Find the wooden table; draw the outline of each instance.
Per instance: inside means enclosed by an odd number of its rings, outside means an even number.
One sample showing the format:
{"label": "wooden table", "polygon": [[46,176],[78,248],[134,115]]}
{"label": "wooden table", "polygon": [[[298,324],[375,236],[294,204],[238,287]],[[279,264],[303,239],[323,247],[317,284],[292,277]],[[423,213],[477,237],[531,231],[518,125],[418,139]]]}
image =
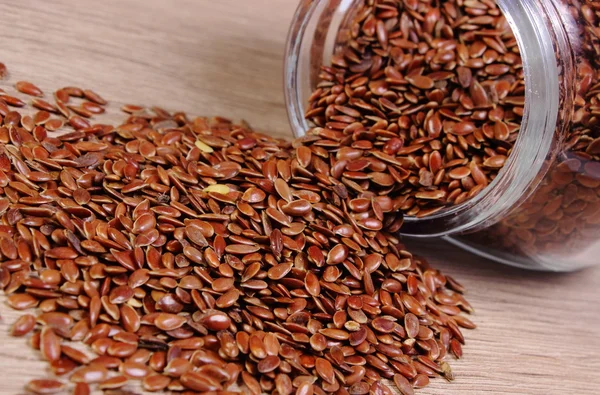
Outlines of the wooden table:
{"label": "wooden table", "polygon": [[[290,136],[283,99],[282,66],[286,33],[295,8],[293,0],[154,0],[48,1],[21,0],[0,2],[0,35],[2,39],[0,58],[11,70],[10,81],[29,79],[48,92],[66,85],[75,85],[94,89],[114,103],[154,104],[199,115],[219,114],[249,121],[252,126],[279,136]],[[451,384],[436,379],[420,394],[600,394],[600,267],[570,274],[554,274],[527,272],[503,266],[474,257],[442,242],[434,242],[419,247],[435,265],[464,283],[469,289],[469,299],[476,309],[474,319],[480,328],[468,332],[464,360],[452,363],[457,379]],[[18,315],[7,307],[3,296],[1,301],[0,350],[1,394],[18,394],[29,379],[46,375],[46,366],[22,339],[9,338],[6,331]]]}

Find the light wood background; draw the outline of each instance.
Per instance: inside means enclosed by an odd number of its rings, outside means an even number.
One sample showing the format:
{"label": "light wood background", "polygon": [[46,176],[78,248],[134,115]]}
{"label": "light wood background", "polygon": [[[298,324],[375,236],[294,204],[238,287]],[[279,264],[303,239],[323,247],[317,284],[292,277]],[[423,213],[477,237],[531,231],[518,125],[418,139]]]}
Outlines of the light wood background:
{"label": "light wood background", "polygon": [[[221,115],[249,121],[254,127],[281,136],[290,136],[283,99],[282,66],[286,33],[296,5],[295,0],[51,0],[2,0],[0,4],[0,61],[9,66],[11,82],[22,79],[31,80],[48,92],[68,84],[95,89],[114,104],[137,103],[162,106],[170,110],[182,110],[198,115]],[[600,267],[570,274],[533,273],[507,267],[474,257],[440,241],[417,246],[435,265],[464,283],[469,289],[469,299],[476,309],[474,319],[480,328],[468,332],[464,360],[452,363],[457,379],[451,385],[439,378],[419,394],[600,394]],[[31,350],[24,339],[9,338],[6,331],[18,315],[6,306],[5,297],[0,297],[0,394],[23,394],[23,385],[31,378],[44,376],[47,371],[37,352]],[[6,81],[0,81],[0,87],[10,89]]]}

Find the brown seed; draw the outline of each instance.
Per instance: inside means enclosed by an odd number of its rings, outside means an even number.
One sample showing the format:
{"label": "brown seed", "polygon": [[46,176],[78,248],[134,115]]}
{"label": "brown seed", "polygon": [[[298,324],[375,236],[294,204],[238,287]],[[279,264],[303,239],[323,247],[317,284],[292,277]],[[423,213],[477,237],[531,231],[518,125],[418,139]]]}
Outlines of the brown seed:
{"label": "brown seed", "polygon": [[61,347],[62,353],[69,357],[71,359],[83,365],[87,364],[92,360],[86,354],[72,347],[66,345],[62,345]]}
{"label": "brown seed", "polygon": [[386,319],[387,318],[381,317],[376,317],[371,323],[371,325],[376,331],[384,333],[390,333],[394,331],[394,321]]}
{"label": "brown seed", "polygon": [[29,95],[34,96],[43,96],[43,92],[38,87],[31,83],[26,81],[20,81],[16,82],[15,87],[19,92]]}
{"label": "brown seed", "polygon": [[157,328],[167,331],[170,331],[182,327],[188,320],[184,317],[179,315],[173,314],[161,313],[155,318],[154,323]]}
{"label": "brown seed", "polygon": [[217,307],[222,308],[220,309],[225,308],[233,306],[236,303],[240,296],[240,292],[236,289],[230,289],[230,290],[226,292],[217,299],[215,303]]}
{"label": "brown seed", "polygon": [[76,130],[89,128],[91,126],[90,123],[80,116],[74,115],[75,116],[70,116],[68,119],[69,124]]}
{"label": "brown seed", "polygon": [[[8,95],[2,94],[0,94],[0,99],[5,103],[10,106],[17,107],[22,107],[26,105],[26,103],[20,99],[16,97]],[[5,118],[5,124],[7,123]]]}
{"label": "brown seed", "polygon": [[306,275],[305,280],[305,287],[309,294],[316,296],[320,295],[321,289],[318,278],[317,277],[314,273],[310,272],[309,271]]}
{"label": "brown seed", "polygon": [[457,339],[452,339],[450,342],[450,350],[454,356],[458,359],[460,359],[462,356],[462,347],[460,343]]}
{"label": "brown seed", "polygon": [[404,305],[409,311],[417,316],[421,316],[425,314],[426,312],[417,299],[412,296],[408,294],[404,293],[403,295],[402,293],[402,301]]}
{"label": "brown seed", "polygon": [[49,361],[55,361],[60,358],[61,352],[60,339],[55,333],[53,329],[49,327],[44,327],[41,332],[40,341],[40,350],[45,359]]}
{"label": "brown seed", "polygon": [[495,123],[494,128],[494,136],[497,140],[501,140],[503,141],[508,139],[510,135],[510,132],[508,127],[507,124],[501,121],[499,121]]}
{"label": "brown seed", "polygon": [[53,394],[61,392],[65,386],[63,382],[57,380],[49,379],[35,379],[30,381],[27,385],[27,389],[32,392],[36,394]]}
{"label": "brown seed", "polygon": [[193,368],[192,364],[187,360],[183,358],[173,358],[165,367],[163,372],[167,375],[171,377],[179,377],[186,372]]}
{"label": "brown seed", "polygon": [[42,110],[35,113],[33,120],[36,125],[42,125],[46,123],[50,118],[50,113]]}
{"label": "brown seed", "polygon": [[256,336],[250,336],[249,341],[249,348],[252,355],[259,359],[264,359],[267,355],[266,350],[263,342],[259,337],[255,335]]}
{"label": "brown seed", "polygon": [[126,285],[122,285],[115,288],[111,291],[109,295],[109,299],[110,303],[115,304],[120,304],[125,303],[130,300],[134,296],[134,292],[132,288]]}
{"label": "brown seed", "polygon": [[55,90],[54,96],[58,105],[58,102],[62,103],[66,103],[69,101],[70,97],[68,92],[63,88],[56,91]]}
{"label": "brown seed", "polygon": [[600,153],[600,137],[598,137],[591,142],[586,149],[586,151],[588,154],[595,155],[599,155]]}
{"label": "brown seed", "polygon": [[292,393],[293,389],[293,384],[290,378],[287,374],[278,374],[275,379],[275,386],[278,393],[278,394],[283,395],[289,395]]}
{"label": "brown seed", "polygon": [[77,251],[70,247],[57,247],[46,251],[46,256],[50,258],[59,259],[74,259],[78,257],[78,255]]}
{"label": "brown seed", "polygon": [[275,280],[279,280],[285,277],[291,270],[294,264],[290,263],[282,263],[275,266],[270,269],[269,270],[267,274],[270,279]]}
{"label": "brown seed", "polygon": [[119,367],[119,372],[128,378],[133,379],[142,379],[150,374],[150,370],[145,364],[129,361],[127,361],[122,363]]}
{"label": "brown seed", "polygon": [[254,253],[258,251],[259,251],[260,247],[257,245],[235,244],[233,245],[229,245],[225,248],[225,252],[232,254],[241,255],[245,255]]}
{"label": "brown seed", "polygon": [[7,301],[10,307],[17,310],[23,310],[35,307],[38,303],[38,300],[32,296],[28,294],[13,294],[8,297]]}
{"label": "brown seed", "polygon": [[495,168],[499,168],[503,166],[506,160],[506,156],[500,155],[496,155],[494,156],[489,158],[484,161],[483,164],[484,167]]}
{"label": "brown seed", "polygon": [[262,201],[266,198],[266,193],[261,190],[257,188],[250,188],[243,194],[242,199],[248,202],[249,203],[258,203]]}
{"label": "brown seed", "polygon": [[78,204],[83,205],[84,205],[90,202],[91,198],[91,197],[90,193],[86,190],[82,188],[77,188],[73,193],[73,198]]}
{"label": "brown seed", "polygon": [[37,322],[42,324],[56,328],[69,328],[73,325],[74,321],[72,317],[65,313],[59,312],[47,312],[40,314],[37,318]]}
{"label": "brown seed", "polygon": [[311,161],[312,155],[311,149],[307,147],[302,145],[303,146],[299,146],[296,150],[296,156],[300,165],[304,168],[308,167]]}
{"label": "brown seed", "polygon": [[413,380],[413,384],[412,384],[414,388],[422,388],[426,387],[429,383],[429,377],[426,375],[422,374],[418,374]]}
{"label": "brown seed", "polygon": [[291,224],[287,216],[282,213],[279,211],[272,208],[267,208],[265,211],[268,217],[280,224],[287,227],[291,226]]}
{"label": "brown seed", "polygon": [[210,378],[203,374],[199,372],[192,371],[188,371],[181,376],[180,380],[184,387],[194,391],[215,391],[221,389],[221,386],[215,383]]}
{"label": "brown seed", "polygon": [[315,363],[315,368],[318,375],[325,381],[330,384],[333,384],[335,381],[335,376],[333,368],[330,362],[323,358],[316,358]]}
{"label": "brown seed", "polygon": [[213,331],[224,330],[230,327],[231,321],[229,317],[225,313],[217,311],[209,311],[204,314],[198,321],[208,329]]}
{"label": "brown seed", "polygon": [[99,105],[91,102],[84,102],[80,105],[90,113],[95,114],[101,114],[105,112],[105,109]]}
{"label": "brown seed", "polygon": [[447,174],[453,179],[462,179],[467,177],[471,174],[471,170],[469,168],[465,167],[457,167],[453,169]]}
{"label": "brown seed", "polygon": [[36,322],[35,317],[30,314],[25,314],[18,318],[13,325],[11,329],[11,335],[17,337],[26,335],[34,329]]}
{"label": "brown seed", "polygon": [[217,279],[213,281],[212,285],[212,289],[217,292],[226,292],[231,289],[234,285],[234,280],[231,278],[223,277]]}
{"label": "brown seed", "polygon": [[169,377],[163,375],[157,374],[153,374],[143,378],[142,382],[142,386],[146,391],[155,392],[163,391],[168,386],[171,381]]}
{"label": "brown seed", "polygon": [[58,119],[51,119],[47,121],[44,126],[49,131],[55,131],[63,127],[64,123],[62,120]]}
{"label": "brown seed", "polygon": [[349,333],[343,330],[339,329],[329,328],[325,328],[327,329],[320,329],[319,333],[327,337],[337,340],[345,340],[349,338]]}
{"label": "brown seed", "polygon": [[298,387],[295,393],[295,395],[313,395],[314,392],[312,383],[304,382],[298,386]]}
{"label": "brown seed", "polygon": [[126,385],[128,381],[128,379],[124,376],[114,376],[103,381],[98,384],[98,388],[102,390],[107,390],[120,388]]}
{"label": "brown seed", "polygon": [[470,68],[464,67],[459,67],[456,69],[459,82],[463,88],[467,88],[470,87],[472,80],[472,73]]}
{"label": "brown seed", "polygon": [[350,393],[354,395],[355,394],[357,395],[368,394],[370,390],[370,388],[369,384],[363,381],[362,382],[356,383],[350,387]]}
{"label": "brown seed", "polygon": [[323,334],[317,333],[310,338],[310,343],[312,348],[316,351],[322,351],[326,349],[327,345],[327,340],[326,338]]}
{"label": "brown seed", "polygon": [[327,256],[327,264],[338,264],[342,262],[347,258],[348,254],[348,249],[345,245],[341,244],[337,244],[339,245],[334,246],[329,252]]}
{"label": "brown seed", "polygon": [[405,395],[413,395],[414,393],[413,387],[412,385],[403,375],[399,374],[395,374],[393,377],[394,383],[400,394]]}
{"label": "brown seed", "polygon": [[67,358],[62,358],[49,364],[50,368],[55,375],[59,376],[63,376],[71,372],[78,367],[76,363],[71,360]]}
{"label": "brown seed", "polygon": [[135,344],[126,343],[114,341],[109,346],[106,351],[108,355],[113,356],[120,358],[131,357],[137,349],[137,345]]}
{"label": "brown seed", "polygon": [[82,97],[83,95],[83,90],[80,88],[72,86],[68,86],[61,89],[70,96],[73,97]]}
{"label": "brown seed", "polygon": [[278,368],[281,362],[279,358],[277,356],[271,355],[273,356],[268,356],[260,361],[257,365],[257,368],[259,372],[264,374],[267,373],[271,372]]}
{"label": "brown seed", "polygon": [[407,76],[406,79],[410,84],[420,89],[426,90],[430,89],[434,87],[434,82],[431,78],[424,76]]}
{"label": "brown seed", "polygon": [[404,324],[406,332],[408,337],[412,338],[416,338],[419,332],[419,322],[418,317],[411,313],[407,313],[404,318]]}
{"label": "brown seed", "polygon": [[312,209],[312,205],[307,200],[302,199],[296,200],[283,205],[280,207],[285,214],[293,216],[302,216],[306,215],[310,213]]}
{"label": "brown seed", "polygon": [[91,90],[83,90],[83,96],[90,101],[100,105],[106,105],[107,101],[103,99],[103,98],[93,91]]}
{"label": "brown seed", "polygon": [[140,287],[147,283],[150,278],[149,271],[146,269],[138,269],[131,274],[128,279],[128,283],[129,287],[134,288]]}
{"label": "brown seed", "polygon": [[52,285],[57,285],[61,283],[62,277],[60,271],[52,269],[48,269],[40,273],[40,278],[44,283]]}
{"label": "brown seed", "polygon": [[82,367],[75,371],[71,377],[70,376],[70,381],[76,383],[84,383],[91,384],[98,383],[102,382],[108,378],[108,370],[103,366],[96,364],[91,365]]}
{"label": "brown seed", "polygon": [[289,203],[293,200],[292,192],[286,181],[280,178],[277,178],[274,182],[274,187],[277,192],[283,199]]}
{"label": "brown seed", "polygon": [[132,113],[139,112],[137,111],[141,111],[145,108],[143,107],[131,104],[126,104],[122,106],[121,109],[123,112]]}
{"label": "brown seed", "polygon": [[134,222],[132,231],[135,233],[144,233],[156,227],[156,220],[153,214],[143,214]]}

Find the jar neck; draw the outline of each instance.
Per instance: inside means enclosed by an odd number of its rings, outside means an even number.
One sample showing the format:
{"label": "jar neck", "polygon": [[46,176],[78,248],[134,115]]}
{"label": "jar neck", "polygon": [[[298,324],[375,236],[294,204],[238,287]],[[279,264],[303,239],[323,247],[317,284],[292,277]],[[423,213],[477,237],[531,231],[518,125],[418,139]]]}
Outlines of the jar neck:
{"label": "jar neck", "polygon": [[565,101],[572,100],[574,81],[574,60],[560,11],[553,2],[541,0],[496,0],[512,29],[521,53],[525,77],[525,106],[519,136],[504,167],[492,183],[473,199],[457,206],[426,218],[406,218],[402,233],[414,237],[436,237],[480,230],[490,226],[502,219],[512,209],[529,196],[544,176],[555,152],[554,148],[562,143],[570,117]]}

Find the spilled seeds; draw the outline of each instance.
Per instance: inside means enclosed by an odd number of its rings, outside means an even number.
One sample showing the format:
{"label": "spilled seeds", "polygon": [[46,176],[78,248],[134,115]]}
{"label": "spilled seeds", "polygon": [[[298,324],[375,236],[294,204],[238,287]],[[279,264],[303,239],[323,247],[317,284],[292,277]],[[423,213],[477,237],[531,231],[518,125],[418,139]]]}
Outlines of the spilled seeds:
{"label": "spilled seeds", "polygon": [[[71,112],[84,99],[104,109],[106,101],[91,91],[70,87],[57,90],[53,98],[19,99],[34,106],[33,123],[10,102],[1,108],[0,147],[0,245],[1,259],[0,282],[11,307],[28,311],[11,328],[13,336],[24,336],[48,363],[55,378],[39,378],[26,385],[34,393],[57,393],[65,388],[82,395],[95,388],[107,391],[132,388],[135,381],[148,391],[304,394],[390,392],[395,382],[404,394],[426,385],[432,377],[453,378],[446,357],[462,355],[463,329],[475,327],[462,313],[472,311],[461,285],[407,250],[395,234],[402,224],[401,200],[346,182],[328,151],[313,141],[285,142],[253,131],[248,125],[221,118],[191,118],[183,113],[131,105],[124,106],[123,122],[115,126],[95,123],[96,112],[86,118]],[[59,132],[46,127],[54,122],[69,125]],[[22,89],[34,94],[39,91],[21,84]]]}

